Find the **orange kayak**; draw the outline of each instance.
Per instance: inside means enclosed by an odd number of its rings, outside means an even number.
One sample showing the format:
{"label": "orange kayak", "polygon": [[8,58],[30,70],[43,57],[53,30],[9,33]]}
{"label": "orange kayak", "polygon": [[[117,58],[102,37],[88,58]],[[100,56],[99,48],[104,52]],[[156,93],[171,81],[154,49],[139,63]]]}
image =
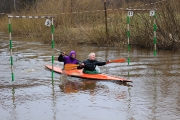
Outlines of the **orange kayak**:
{"label": "orange kayak", "polygon": [[[82,69],[67,70],[63,70],[59,67],[55,66],[53,68],[55,73],[56,72],[61,74],[64,73],[62,74],[67,74],[69,76],[77,77],[82,78],[96,80],[112,80],[124,82],[133,82],[130,80],[125,79],[127,78],[120,78],[116,76],[112,76],[105,74],[101,73],[103,74],[86,74],[82,72]],[[45,67],[51,70],[52,70],[52,66],[50,65],[45,65]]]}

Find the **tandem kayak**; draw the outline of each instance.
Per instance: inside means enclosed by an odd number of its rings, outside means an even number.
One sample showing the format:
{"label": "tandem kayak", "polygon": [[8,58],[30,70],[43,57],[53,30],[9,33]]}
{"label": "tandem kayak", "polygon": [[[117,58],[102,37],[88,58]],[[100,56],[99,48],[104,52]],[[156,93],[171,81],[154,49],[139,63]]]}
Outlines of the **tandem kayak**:
{"label": "tandem kayak", "polygon": [[[86,74],[82,72],[82,69],[65,70],[62,70],[60,67],[54,66],[53,68],[54,72],[62,74],[67,74],[69,76],[82,78],[96,80],[111,80],[123,82],[133,82],[130,80],[125,79],[127,78],[120,78],[116,76],[113,76],[102,73],[100,74]],[[50,70],[52,70],[52,66],[50,65],[46,65],[44,66]]]}

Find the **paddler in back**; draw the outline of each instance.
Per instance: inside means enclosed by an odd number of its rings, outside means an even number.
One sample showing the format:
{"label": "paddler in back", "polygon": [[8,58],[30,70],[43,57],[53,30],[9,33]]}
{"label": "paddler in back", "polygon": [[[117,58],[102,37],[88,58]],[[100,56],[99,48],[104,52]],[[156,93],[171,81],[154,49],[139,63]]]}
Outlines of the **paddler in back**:
{"label": "paddler in back", "polygon": [[[64,66],[66,64],[79,64],[80,63],[76,58],[76,52],[72,50],[69,55],[70,56],[66,55],[66,53],[65,52],[61,53],[58,58],[59,63],[60,62],[64,62]],[[76,68],[80,69],[82,68],[78,67]]]}
{"label": "paddler in back", "polygon": [[109,60],[106,62],[101,62],[96,60],[96,57],[94,52],[92,52],[88,55],[88,59],[82,62],[84,63],[80,64],[82,65],[84,69],[83,68],[83,73],[90,74],[100,74],[101,72],[95,68],[97,67],[95,66],[102,66],[107,64],[111,62],[111,60]]}

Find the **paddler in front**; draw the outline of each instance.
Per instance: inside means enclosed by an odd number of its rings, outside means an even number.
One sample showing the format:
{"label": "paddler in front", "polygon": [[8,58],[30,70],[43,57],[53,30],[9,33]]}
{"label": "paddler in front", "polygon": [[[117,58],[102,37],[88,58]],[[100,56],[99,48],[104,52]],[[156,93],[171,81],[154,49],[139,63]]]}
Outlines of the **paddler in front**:
{"label": "paddler in front", "polygon": [[111,62],[111,60],[109,60],[106,62],[101,62],[96,60],[96,57],[94,52],[92,52],[88,55],[88,59],[84,61],[82,61],[84,62],[80,65],[83,66],[84,70],[83,68],[83,73],[90,74],[100,74],[101,72],[95,68],[97,67],[95,66],[102,66],[107,64]]}
{"label": "paddler in front", "polygon": [[[72,50],[69,55],[68,57],[68,54],[67,56],[65,52],[61,53],[58,58],[59,63],[60,62],[64,62],[64,65],[69,64],[80,64],[80,63],[76,58],[76,52]],[[77,66],[77,69],[81,69],[81,67],[79,66]]]}

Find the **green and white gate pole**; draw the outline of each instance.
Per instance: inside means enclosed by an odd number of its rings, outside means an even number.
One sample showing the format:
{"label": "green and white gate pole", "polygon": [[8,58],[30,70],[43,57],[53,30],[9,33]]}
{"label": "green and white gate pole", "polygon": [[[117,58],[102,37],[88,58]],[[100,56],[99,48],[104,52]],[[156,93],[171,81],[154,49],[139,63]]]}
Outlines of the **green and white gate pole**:
{"label": "green and white gate pole", "polygon": [[156,14],[154,14],[154,56],[156,56],[156,44],[157,40],[156,33],[157,28],[156,21]]}
{"label": "green and white gate pole", "polygon": [[54,30],[53,17],[52,19],[51,31],[52,33],[52,85],[54,85],[54,79],[53,81],[54,75]]}
{"label": "green and white gate pole", "polygon": [[128,66],[130,62],[129,54],[130,50],[129,38],[130,40],[130,27],[129,29],[130,21],[130,16],[127,16],[127,31],[128,43]]}
{"label": "green and white gate pole", "polygon": [[129,42],[130,38],[130,16],[133,16],[133,11],[128,11],[127,22],[127,30],[128,44],[128,66],[130,63],[130,59],[129,55],[130,49],[130,40]]}
{"label": "green and white gate pole", "polygon": [[155,57],[157,53],[156,52],[156,45],[157,41],[156,32],[157,28],[156,21],[156,15],[155,10],[151,10],[150,12],[150,16],[153,16],[154,18],[153,23],[153,27],[154,37],[153,41],[154,39],[154,55]]}
{"label": "green and white gate pole", "polygon": [[12,81],[14,81],[14,77],[13,64],[12,50],[12,37],[11,32],[12,34],[12,29],[11,25],[10,18],[8,18],[9,23],[8,24],[8,30],[9,34],[10,46],[9,45],[10,49],[10,59],[11,67],[11,71]]}

